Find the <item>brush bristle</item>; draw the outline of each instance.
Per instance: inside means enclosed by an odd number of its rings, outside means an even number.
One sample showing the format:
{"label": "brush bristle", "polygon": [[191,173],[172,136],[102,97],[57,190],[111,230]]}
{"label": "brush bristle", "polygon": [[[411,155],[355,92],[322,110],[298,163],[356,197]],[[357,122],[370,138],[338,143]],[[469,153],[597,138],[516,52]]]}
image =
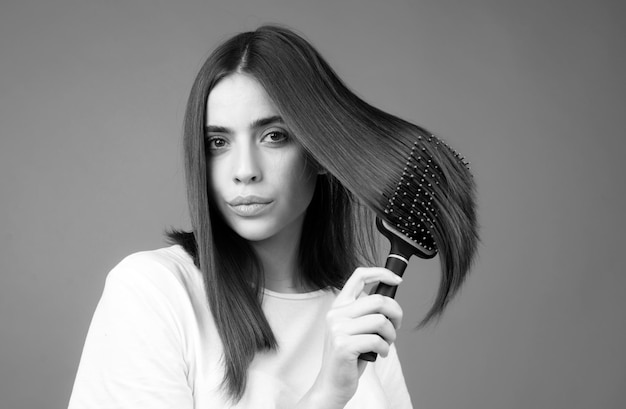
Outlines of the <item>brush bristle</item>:
{"label": "brush bristle", "polygon": [[[434,160],[430,150],[438,150],[440,146],[452,152],[453,156],[469,171],[468,165],[458,153],[452,150],[449,146],[434,135],[425,138],[418,136],[407,159],[400,178],[384,209],[386,220],[401,232],[422,247],[431,251],[437,251],[437,246],[435,238],[435,225],[439,216],[434,202],[442,180],[445,176],[441,168]],[[423,144],[430,144],[432,149],[427,149]]]}
{"label": "brush bristle", "polygon": [[418,142],[415,142],[404,168],[400,179],[384,210],[388,222],[395,226],[398,230],[422,247],[430,251],[436,251],[436,244],[432,233],[437,214],[432,202],[434,194],[430,192],[432,184],[439,184],[438,176],[434,173],[437,166],[432,164],[432,157],[418,148]]}

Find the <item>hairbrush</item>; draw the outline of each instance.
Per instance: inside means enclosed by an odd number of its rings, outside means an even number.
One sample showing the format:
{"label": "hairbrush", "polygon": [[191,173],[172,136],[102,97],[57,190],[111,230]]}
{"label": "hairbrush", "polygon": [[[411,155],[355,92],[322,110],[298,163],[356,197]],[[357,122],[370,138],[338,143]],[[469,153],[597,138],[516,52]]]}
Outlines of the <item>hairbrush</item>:
{"label": "hairbrush", "polygon": [[[449,159],[450,156],[463,165],[465,171],[469,170],[468,165],[458,154],[450,149],[448,145],[431,135],[425,139],[420,136],[413,146],[407,159],[400,178],[393,191],[385,195],[386,203],[383,214],[376,218],[377,229],[390,241],[391,247],[384,266],[399,276],[403,275],[412,255],[424,259],[430,259],[436,256],[440,248],[446,253],[442,259],[444,276],[442,277],[443,297],[441,291],[438,300],[440,309],[446,306],[448,295],[454,293],[463,277],[459,277],[445,267],[451,260],[454,265],[455,254],[447,254],[453,246],[447,245],[446,241],[452,237],[446,233],[455,227],[448,225],[456,220],[463,220],[463,217],[449,217],[454,210],[449,208],[450,201],[455,201],[454,193],[447,180],[447,176],[433,155],[442,149],[445,154],[443,158]],[[374,293],[394,298],[398,287],[381,283],[376,288]],[[359,358],[368,361],[376,361],[377,354],[373,352],[360,354]],[[440,211],[446,211],[445,217],[441,217]],[[437,301],[431,312],[436,311]],[[473,211],[473,201],[469,207]],[[430,145],[428,150],[424,144]],[[446,270],[451,272],[446,276]]]}

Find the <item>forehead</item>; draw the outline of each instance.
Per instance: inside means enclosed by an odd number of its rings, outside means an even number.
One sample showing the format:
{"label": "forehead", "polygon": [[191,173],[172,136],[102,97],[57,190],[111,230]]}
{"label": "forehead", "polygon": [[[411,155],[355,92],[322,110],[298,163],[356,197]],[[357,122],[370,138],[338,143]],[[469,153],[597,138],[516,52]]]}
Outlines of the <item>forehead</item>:
{"label": "forehead", "polygon": [[227,125],[234,126],[238,124],[243,125],[251,122],[257,119],[277,115],[278,112],[265,90],[257,80],[248,75],[236,73],[223,78],[212,90],[209,95],[207,102],[207,115],[208,125]]}

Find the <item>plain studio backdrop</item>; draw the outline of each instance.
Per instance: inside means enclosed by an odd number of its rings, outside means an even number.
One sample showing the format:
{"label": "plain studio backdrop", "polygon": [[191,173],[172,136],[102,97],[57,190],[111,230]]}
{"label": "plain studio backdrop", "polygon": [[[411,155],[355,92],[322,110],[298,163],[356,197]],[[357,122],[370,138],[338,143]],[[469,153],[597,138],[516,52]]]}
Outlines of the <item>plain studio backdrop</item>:
{"label": "plain studio backdrop", "polygon": [[482,243],[471,277],[440,323],[416,332],[412,329],[432,301],[438,281],[438,260],[413,260],[397,295],[406,315],[397,344],[415,407],[432,409],[539,408],[623,408],[626,400],[626,279],[623,264],[626,198],[624,162],[625,138],[626,8],[623,1],[404,0],[366,1],[164,1],[3,0],[0,6],[0,407],[8,409],[59,408],[66,407],[86,333],[108,271],[128,253],[164,246],[163,231],[169,227],[189,227],[182,174],[181,123],[190,85],[207,53],[228,36],[272,21],[297,29],[316,46],[352,89],[372,104],[431,129],[469,159],[477,182]]}

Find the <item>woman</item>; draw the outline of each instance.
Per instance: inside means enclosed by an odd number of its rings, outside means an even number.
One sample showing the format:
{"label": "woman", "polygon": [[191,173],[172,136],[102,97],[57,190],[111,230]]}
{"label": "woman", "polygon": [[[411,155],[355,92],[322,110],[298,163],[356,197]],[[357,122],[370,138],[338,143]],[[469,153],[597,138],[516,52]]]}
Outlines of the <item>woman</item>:
{"label": "woman", "polygon": [[[411,403],[393,343],[402,318],[402,308],[392,298],[363,294],[364,286],[378,282],[397,286],[402,280],[385,268],[357,267],[368,260],[368,244],[372,243],[369,212],[341,181],[349,177],[338,168],[329,144],[333,138],[340,138],[346,130],[337,131],[336,120],[320,113],[318,106],[329,112],[359,110],[388,120],[388,115],[366,105],[345,87],[310,44],[286,28],[267,26],[231,38],[213,52],[198,74],[187,105],[184,134],[187,187],[193,233],[171,232],[175,246],[131,255],[111,271],[88,333],[69,408],[113,407],[170,408],[274,407],[279,408],[409,408]],[[438,315],[457,288],[448,286],[430,317]],[[359,360],[359,354],[372,351],[381,356],[374,364]],[[462,281],[463,275],[453,278],[455,283]],[[359,127],[372,126],[361,120]]]}

